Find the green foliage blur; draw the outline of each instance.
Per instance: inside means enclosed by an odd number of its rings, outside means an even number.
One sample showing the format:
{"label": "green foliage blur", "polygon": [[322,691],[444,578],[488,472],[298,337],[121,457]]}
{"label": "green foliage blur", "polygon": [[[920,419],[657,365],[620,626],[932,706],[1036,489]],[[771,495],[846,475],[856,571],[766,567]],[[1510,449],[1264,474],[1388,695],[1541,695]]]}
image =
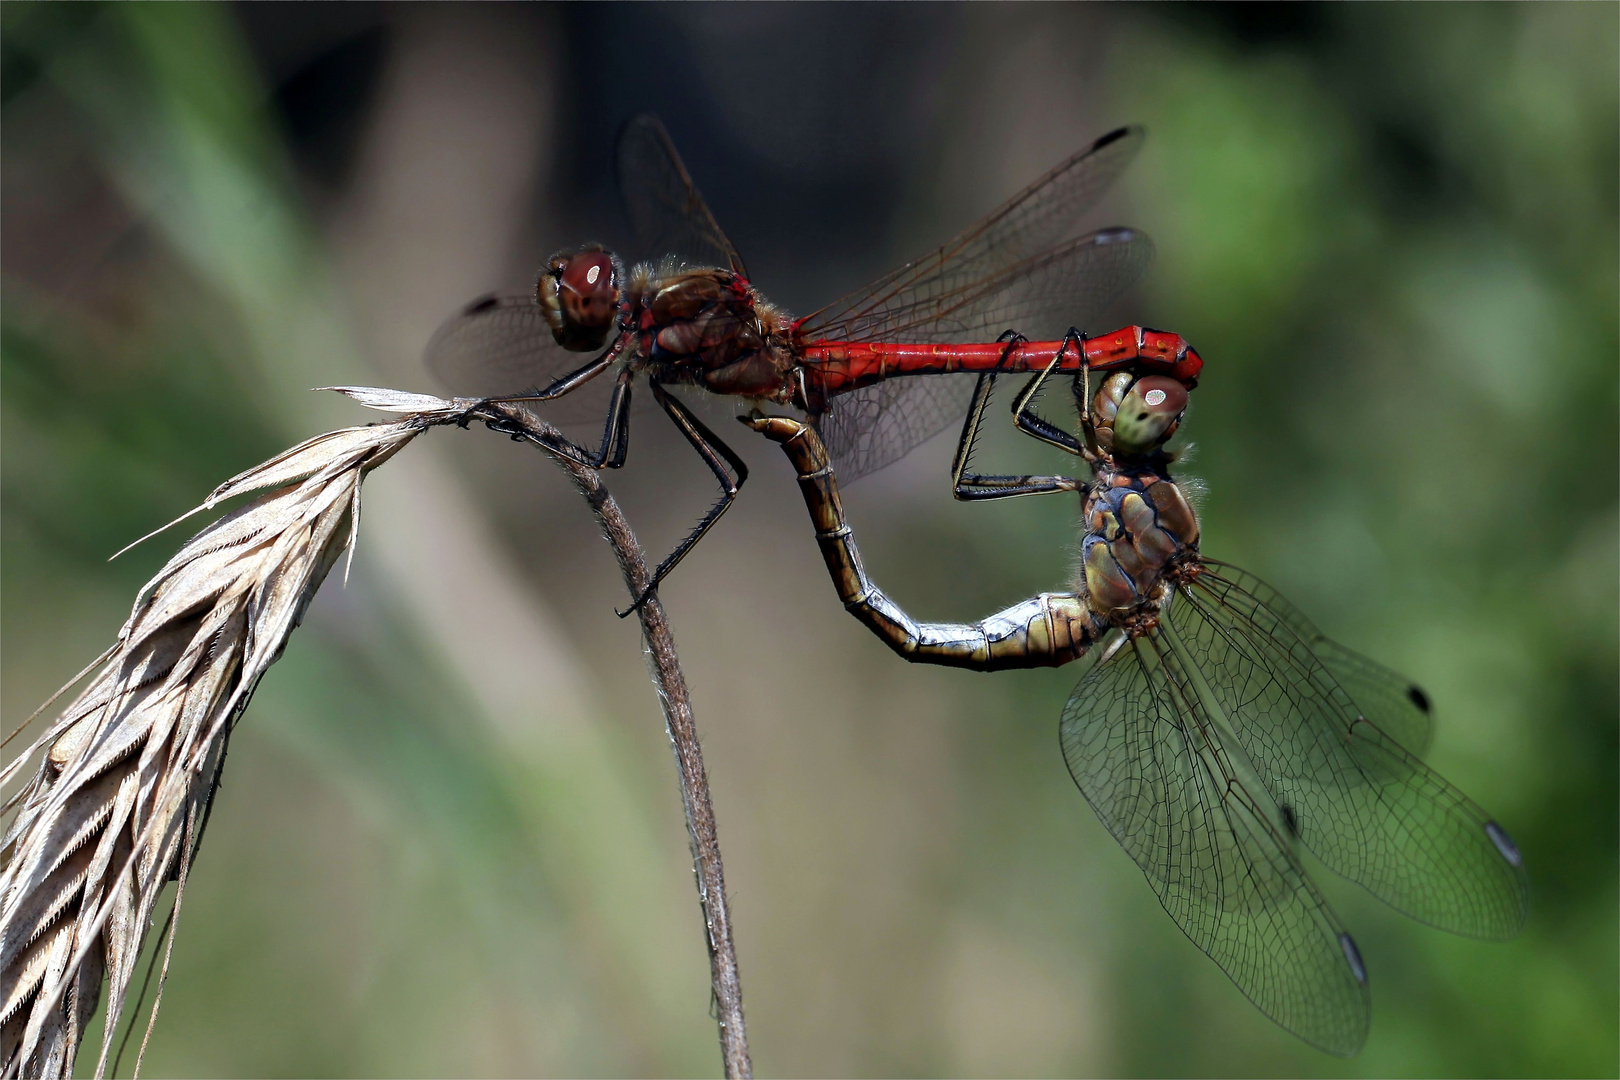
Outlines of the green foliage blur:
{"label": "green foliage blur", "polygon": [[[1074,677],[1062,671],[985,676],[904,666],[838,609],[781,457],[727,433],[754,466],[741,502],[663,589],[692,685],[727,856],[756,1071],[763,1075],[1615,1075],[1620,1068],[1617,836],[1620,151],[1615,5],[600,8],[10,4],[0,7],[0,520],[4,714],[7,731],[108,643],[175,537],[105,556],[192,506],[222,479],[317,431],[372,419],[306,388],[352,381],[436,391],[416,359],[435,323],[476,293],[522,279],[555,246],[623,235],[605,165],[619,121],[658,108],[767,293],[803,311],[936,241],[1108,126],[1144,121],[1152,141],[1106,210],[1155,236],[1156,267],[1114,316],[1184,333],[1208,363],[1188,419],[1208,552],[1264,576],[1336,638],[1418,678],[1437,704],[1433,765],[1511,829],[1532,874],[1531,922],[1507,945],[1459,940],[1410,922],[1321,871],[1372,972],[1374,1029],[1358,1059],[1325,1058],[1272,1026],[1179,933],[1068,780],[1054,731]],[[330,582],[240,726],[194,874],[146,1070],[153,1075],[706,1074],[719,1071],[700,926],[669,752],[610,558],[554,468],[488,435],[435,432],[371,480],[354,579]],[[947,437],[846,494],[872,576],[921,619],[973,619],[1069,576],[1075,508],[1051,499],[962,507],[946,494]],[[641,421],[625,472],[608,478],[652,548],[668,545],[712,494],[665,424]],[[985,453],[1038,470],[1062,464],[1009,434]]]}

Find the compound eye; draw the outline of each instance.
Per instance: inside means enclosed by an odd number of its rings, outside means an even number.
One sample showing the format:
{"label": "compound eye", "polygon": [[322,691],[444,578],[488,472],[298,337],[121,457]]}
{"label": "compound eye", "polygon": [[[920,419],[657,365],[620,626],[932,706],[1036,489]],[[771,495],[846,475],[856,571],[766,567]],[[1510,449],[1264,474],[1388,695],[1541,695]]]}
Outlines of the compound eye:
{"label": "compound eye", "polygon": [[1174,379],[1162,376],[1148,376],[1136,381],[1120,403],[1113,423],[1113,440],[1115,451],[1126,455],[1146,453],[1161,444],[1173,434],[1178,420],[1187,405],[1188,393],[1184,385]]}
{"label": "compound eye", "polygon": [[589,250],[575,254],[562,266],[559,281],[560,298],[567,321],[582,329],[604,329],[611,325],[616,315],[620,292],[617,272],[611,253],[599,250]]}
{"label": "compound eye", "polygon": [[552,256],[537,280],[535,298],[558,344],[573,351],[587,351],[601,348],[616,325],[620,295],[620,277],[617,263],[611,253],[596,245],[581,251],[562,251]]}
{"label": "compound eye", "polygon": [[1126,372],[1116,372],[1105,380],[1094,396],[1091,407],[1094,422],[1107,426],[1111,425],[1120,405],[1132,383],[1132,375]]}
{"label": "compound eye", "polygon": [[1142,408],[1155,415],[1174,417],[1184,411],[1189,395],[1184,385],[1175,379],[1164,376],[1149,376],[1136,381],[1127,400],[1140,397]]}

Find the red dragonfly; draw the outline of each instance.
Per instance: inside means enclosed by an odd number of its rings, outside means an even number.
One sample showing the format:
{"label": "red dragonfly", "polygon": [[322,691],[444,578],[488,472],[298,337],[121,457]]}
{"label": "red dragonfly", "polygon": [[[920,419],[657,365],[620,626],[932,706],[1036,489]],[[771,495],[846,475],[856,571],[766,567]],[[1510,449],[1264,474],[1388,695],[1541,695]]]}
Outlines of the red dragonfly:
{"label": "red dragonfly", "polygon": [[[591,411],[605,420],[600,443],[594,450],[559,435],[549,449],[595,468],[617,468],[626,460],[632,388],[637,376],[720,481],[721,498],[657,568],[634,610],[730,506],[748,475],[743,461],[666,386],[686,385],[760,404],[792,405],[809,415],[848,481],[889,463],[960,418],[973,389],[971,380],[901,376],[1133,367],[1168,375],[1192,388],[1203,362],[1179,335],[1133,326],[1091,338],[1072,328],[1094,316],[1141,275],[1152,255],[1151,241],[1128,227],[1080,233],[1078,223],[1141,148],[1141,128],[1118,128],[1068,158],[961,234],[870,284],[798,319],[766,299],[752,284],[742,258],[716,222],[658,119],[644,115],[629,122],[618,141],[621,192],[644,245],[661,258],[627,268],[618,255],[596,244],[552,255],[530,294],[481,297],[440,328],[427,348],[427,364],[456,393],[551,404],[542,415],[564,424],[583,418],[577,405],[591,399],[581,388],[612,370],[610,400]],[[1003,341],[996,335],[1012,325],[1052,339]],[[576,353],[596,353],[581,366]]]}

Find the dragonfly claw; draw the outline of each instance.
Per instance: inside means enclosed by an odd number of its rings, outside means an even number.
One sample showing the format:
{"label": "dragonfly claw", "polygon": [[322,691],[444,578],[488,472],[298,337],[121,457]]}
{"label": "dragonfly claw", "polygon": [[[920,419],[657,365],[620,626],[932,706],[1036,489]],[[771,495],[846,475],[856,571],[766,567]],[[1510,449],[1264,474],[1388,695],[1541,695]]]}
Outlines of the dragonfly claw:
{"label": "dragonfly claw", "polygon": [[624,619],[637,612],[656,593],[656,585],[651,585],[645,589],[629,607],[622,611],[615,609],[615,613],[619,618]]}

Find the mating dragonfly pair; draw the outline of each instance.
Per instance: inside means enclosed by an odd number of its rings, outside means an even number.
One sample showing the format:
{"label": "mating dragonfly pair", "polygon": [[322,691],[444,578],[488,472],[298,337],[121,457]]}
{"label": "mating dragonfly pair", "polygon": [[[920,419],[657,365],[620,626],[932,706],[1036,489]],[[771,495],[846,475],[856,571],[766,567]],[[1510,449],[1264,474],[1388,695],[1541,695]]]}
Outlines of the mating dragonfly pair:
{"label": "mating dragonfly pair", "polygon": [[[1203,362],[1180,336],[1134,327],[1092,338],[1056,327],[1090,318],[1143,271],[1152,249],[1143,233],[1122,227],[1080,234],[1080,219],[1140,148],[1141,131],[1126,127],[1099,139],[942,247],[809,316],[793,318],[761,297],[657,121],[646,116],[628,124],[619,147],[620,187],[645,245],[666,258],[627,269],[615,254],[594,245],[552,257],[531,296],[482,298],[445,325],[429,346],[428,362],[455,390],[534,402],[560,423],[578,417],[590,383],[613,370],[601,440],[595,450],[558,435],[551,451],[599,468],[624,464],[633,384],[638,376],[719,480],[722,497],[656,570],[645,598],[726,510],[748,476],[743,461],[666,386],[688,385],[753,403],[743,422],[781,445],[795,468],[825,561],[844,606],[907,660],[987,670],[1063,664],[1084,658],[1088,668],[1062,713],[1061,746],[1073,778],[1099,817],[1140,866],[1170,916],[1266,1015],[1311,1044],[1340,1055],[1359,1050],[1369,1023],[1368,975],[1357,947],[1305,870],[1303,849],[1405,914],[1456,934],[1509,938],[1524,922],[1528,890],[1520,856],[1504,829],[1420,760],[1430,738],[1430,701],[1411,681],[1325,638],[1303,614],[1250,574],[1200,555],[1198,518],[1174,479],[1165,445],[1179,424]],[[840,505],[833,461],[847,481],[892,461],[966,415],[952,471],[955,496],[972,500],[1071,492],[1083,499],[1082,561],[1071,591],[1039,595],[973,625],[917,623],[869,581]],[[975,474],[968,467],[998,376],[1031,373],[1012,405],[1017,428],[1086,460],[1091,477]],[[1079,435],[1042,418],[1035,407],[1043,387],[1058,374],[1072,377]],[[807,419],[763,414],[771,404],[799,408]],[[997,332],[1009,325],[1034,329],[1048,341]]]}

